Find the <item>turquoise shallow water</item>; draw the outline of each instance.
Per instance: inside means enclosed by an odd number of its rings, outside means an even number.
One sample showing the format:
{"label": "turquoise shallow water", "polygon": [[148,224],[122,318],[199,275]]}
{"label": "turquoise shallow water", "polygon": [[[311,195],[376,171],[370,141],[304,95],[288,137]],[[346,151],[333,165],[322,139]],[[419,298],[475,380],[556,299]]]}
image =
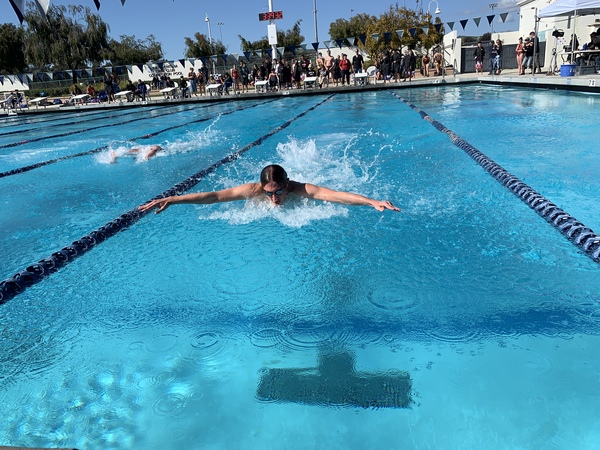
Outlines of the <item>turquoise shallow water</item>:
{"label": "turquoise shallow water", "polygon": [[[0,444],[110,448],[593,448],[599,436],[596,382],[600,369],[593,354],[598,342],[598,266],[490,176],[419,115],[388,92],[337,95],[200,182],[194,190],[213,190],[255,180],[264,164],[281,163],[293,178],[391,200],[403,208],[401,214],[299,200],[275,209],[263,202],[174,207],[159,216],[148,216],[0,307],[0,397],[7,413],[0,431]],[[147,162],[126,156],[109,165],[108,150],[0,179],[3,195],[0,209],[2,279],[70,243],[309,109],[324,98],[295,97],[264,104],[242,102],[196,108],[172,108],[165,115],[118,126],[136,114],[79,121],[80,130],[93,123],[97,130],[0,149],[0,171],[106,145],[119,154],[132,145],[160,143],[167,152]],[[595,96],[473,86],[397,92],[590,227],[600,229],[595,201],[594,146],[575,132],[564,137],[550,133],[563,121],[573,121],[597,107]],[[0,145],[56,134],[56,128],[40,122],[14,136],[9,125],[0,128]],[[134,143],[128,140],[181,124],[186,125]]]}

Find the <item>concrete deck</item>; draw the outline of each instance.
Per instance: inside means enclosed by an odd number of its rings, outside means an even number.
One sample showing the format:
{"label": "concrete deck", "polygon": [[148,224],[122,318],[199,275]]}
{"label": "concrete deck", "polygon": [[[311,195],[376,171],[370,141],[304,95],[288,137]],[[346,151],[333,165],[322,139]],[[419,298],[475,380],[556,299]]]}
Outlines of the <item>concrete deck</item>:
{"label": "concrete deck", "polygon": [[[109,103],[94,103],[80,104],[73,106],[53,105],[44,107],[32,105],[28,108],[17,110],[18,115],[40,114],[70,111],[96,111],[100,109],[144,108],[150,106],[230,101],[303,95],[319,95],[331,93],[338,93],[388,89],[425,88],[432,86],[456,84],[469,84],[480,83],[484,84],[520,86],[531,88],[565,90],[600,94],[600,74],[592,74],[564,77],[557,75],[549,75],[544,72],[537,74],[518,75],[516,69],[503,70],[500,75],[486,75],[478,76],[474,73],[425,77],[418,75],[414,80],[403,82],[386,82],[380,81],[366,85],[333,86],[318,88],[282,90],[281,92],[271,92],[257,93],[252,86],[248,93],[235,92],[231,90],[231,95],[207,95],[183,99],[167,99],[158,91],[151,91],[150,101],[144,102],[134,102],[120,101]],[[6,110],[0,110],[0,118],[9,114]]]}

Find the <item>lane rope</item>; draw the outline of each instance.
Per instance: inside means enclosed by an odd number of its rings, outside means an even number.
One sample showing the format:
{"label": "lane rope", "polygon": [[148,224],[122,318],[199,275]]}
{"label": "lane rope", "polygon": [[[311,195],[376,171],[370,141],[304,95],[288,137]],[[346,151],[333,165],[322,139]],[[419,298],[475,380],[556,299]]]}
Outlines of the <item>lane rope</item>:
{"label": "lane rope", "polygon": [[[0,305],[4,304],[29,287],[39,282],[48,276],[89,251],[97,245],[134,224],[151,211],[141,212],[136,207],[67,246],[21,271],[11,277],[0,282]],[[206,176],[225,164],[235,161],[244,153],[286,128],[294,122],[332,98],[336,94],[331,94],[316,104],[242,148],[203,169],[143,204],[153,200],[181,194],[197,184]]]}
{"label": "lane rope", "polygon": [[[38,131],[42,128],[45,128],[53,122],[60,122],[60,126],[67,126],[84,123],[92,121],[98,121],[98,115],[102,115],[102,119],[113,119],[128,115],[139,113],[144,113],[156,110],[161,109],[161,106],[156,106],[154,107],[149,107],[136,111],[126,110],[128,109],[93,111],[81,111],[85,113],[85,119],[68,122],[65,122],[64,116],[59,118],[53,119],[33,121],[25,122],[26,123],[12,124],[20,126],[42,124],[42,126],[34,129],[20,130],[15,130],[4,132],[0,132],[0,137],[22,133],[25,131]],[[179,105],[171,105],[168,107],[175,107]],[[189,108],[184,111],[188,111],[194,108]],[[98,127],[96,127],[87,130],[94,130]],[[70,118],[72,118],[74,114],[72,112]],[[112,114],[107,115],[107,111]]]}
{"label": "lane rope", "polygon": [[[110,146],[106,145],[94,149],[85,151],[48,160],[4,172],[0,172],[0,178],[2,178],[22,173],[55,163],[74,158],[99,153],[109,148]],[[215,117],[213,116],[203,118],[172,126],[155,132],[132,138],[130,141],[133,141],[151,138],[171,130],[207,121],[212,119]],[[225,116],[237,112],[275,101],[280,99],[272,99],[261,103],[257,103],[240,107],[220,114],[221,116]],[[171,114],[173,113],[166,113],[159,115],[153,116],[153,118]]]}
{"label": "lane rope", "polygon": [[[29,139],[23,139],[25,140],[0,145],[0,149],[14,147],[44,140],[67,136],[97,130],[97,126],[88,128],[61,133],[49,136],[40,137]],[[165,112],[165,113],[153,115],[152,117],[140,117],[115,123],[110,125],[111,127],[123,125],[143,120],[158,118],[166,115],[173,114],[173,112]],[[206,108],[215,104],[204,104],[200,106],[196,105],[197,108]],[[190,108],[179,112],[185,112],[195,108]],[[173,106],[168,106],[165,108],[170,108]]]}
{"label": "lane rope", "polygon": [[487,172],[555,228],[567,239],[595,262],[600,264],[600,236],[591,229],[550,201],[538,192],[502,167],[445,126],[430,116],[424,111],[393,92],[394,96],[420,114],[423,119],[427,121],[439,131],[447,135],[451,142],[464,151]]}

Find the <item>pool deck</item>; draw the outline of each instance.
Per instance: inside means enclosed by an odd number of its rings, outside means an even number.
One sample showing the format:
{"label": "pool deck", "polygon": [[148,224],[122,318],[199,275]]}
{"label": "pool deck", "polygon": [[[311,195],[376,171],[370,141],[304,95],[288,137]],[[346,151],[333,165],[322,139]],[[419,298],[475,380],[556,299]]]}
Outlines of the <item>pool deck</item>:
{"label": "pool deck", "polygon": [[[546,73],[519,75],[516,69],[503,70],[500,75],[489,75],[485,72],[480,77],[473,73],[439,76],[424,77],[419,74],[414,80],[403,82],[386,82],[380,81],[364,85],[332,86],[321,88],[291,89],[278,92],[255,92],[253,86],[248,93],[234,92],[228,95],[206,95],[183,99],[167,99],[158,91],[152,91],[149,102],[136,101],[132,102],[120,101],[109,103],[87,103],[70,106],[59,105],[41,106],[31,105],[27,108],[17,110],[18,115],[38,114],[71,111],[82,111],[104,109],[141,108],[149,106],[246,100],[284,96],[311,95],[319,95],[331,93],[356,92],[371,90],[415,88],[423,88],[445,84],[471,84],[478,83],[496,85],[506,85],[545,89],[552,89],[594,93],[600,93],[600,74],[592,74],[562,77],[558,74],[550,75]],[[8,117],[8,111],[0,109],[0,116]]]}

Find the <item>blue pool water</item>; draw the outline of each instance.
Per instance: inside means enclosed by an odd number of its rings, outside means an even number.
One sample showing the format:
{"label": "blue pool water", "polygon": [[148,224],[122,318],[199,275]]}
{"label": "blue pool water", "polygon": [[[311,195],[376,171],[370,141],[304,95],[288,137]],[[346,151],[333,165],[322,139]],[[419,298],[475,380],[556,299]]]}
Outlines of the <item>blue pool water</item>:
{"label": "blue pool water", "polygon": [[[304,115],[202,180],[192,191],[218,189],[256,180],[260,169],[271,162],[283,165],[292,178],[392,201],[404,210],[400,213],[299,200],[277,209],[260,200],[205,206],[176,205],[159,216],[147,216],[0,307],[0,398],[3,409],[0,445],[127,449],[236,448],[450,448],[593,448],[600,439],[597,350],[600,319],[598,266],[406,104],[414,104],[598,233],[600,229],[596,148],[584,119],[598,109],[599,96],[474,85],[396,91],[405,103],[387,91],[337,95],[308,112],[326,97],[290,97],[267,103],[250,101],[111,113],[110,117],[94,113],[3,122],[0,127],[0,173],[95,148],[104,150],[0,178],[0,279],[7,278],[259,138],[306,111]],[[109,152],[160,143],[167,151],[149,162],[125,156],[109,165]]]}

